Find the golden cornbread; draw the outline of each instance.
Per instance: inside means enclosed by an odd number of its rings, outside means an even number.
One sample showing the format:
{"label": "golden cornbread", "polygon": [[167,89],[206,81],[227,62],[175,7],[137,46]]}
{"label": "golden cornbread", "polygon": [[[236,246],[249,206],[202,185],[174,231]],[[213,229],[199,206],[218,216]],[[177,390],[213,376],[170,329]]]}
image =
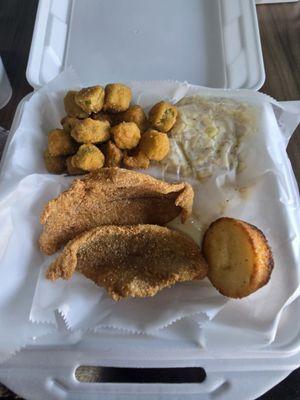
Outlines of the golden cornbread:
{"label": "golden cornbread", "polygon": [[203,253],[209,267],[208,277],[213,285],[219,292],[228,297],[237,298],[241,298],[249,295],[265,285],[269,281],[274,264],[271,250],[264,235],[258,228],[243,221],[231,218],[223,217],[212,223],[205,234],[202,247]]}

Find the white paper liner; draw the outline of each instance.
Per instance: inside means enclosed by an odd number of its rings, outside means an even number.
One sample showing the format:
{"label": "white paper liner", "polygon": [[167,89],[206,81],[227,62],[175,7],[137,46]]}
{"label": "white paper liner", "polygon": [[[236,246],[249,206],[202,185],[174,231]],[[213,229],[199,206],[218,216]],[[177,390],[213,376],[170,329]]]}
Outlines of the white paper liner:
{"label": "white paper liner", "polygon": [[[159,99],[177,101],[186,95],[196,94],[235,98],[252,104],[258,111],[258,133],[249,139],[245,153],[247,168],[240,174],[229,173],[218,176],[202,184],[193,184],[196,194],[193,218],[186,227],[175,221],[172,225],[185,231],[199,241],[206,226],[214,219],[222,215],[240,218],[256,225],[265,232],[272,247],[275,260],[275,268],[270,282],[267,286],[245,299],[237,301],[229,300],[219,294],[207,280],[176,285],[157,294],[154,298],[126,300],[116,303],[109,298],[104,290],[77,273],[68,281],[49,282],[44,277],[44,270],[56,256],[48,257],[41,254],[37,242],[41,229],[38,219],[44,204],[67,187],[73,178],[48,174],[43,164],[42,153],[46,146],[47,132],[57,126],[64,115],[62,101],[64,90],[80,87],[79,80],[71,70],[65,72],[38,91],[24,105],[24,109],[18,128],[11,139],[2,164],[0,194],[0,278],[5,289],[0,296],[1,323],[0,338],[0,362],[32,338],[47,334],[56,327],[56,309],[61,313],[68,327],[73,330],[98,329],[109,327],[133,332],[150,334],[182,319],[181,325],[190,319],[197,322],[201,335],[201,345],[209,349],[217,346],[255,348],[271,343],[274,339],[282,310],[298,295],[299,279],[299,197],[285,148],[299,118],[296,113],[285,111],[272,98],[249,90],[232,91],[201,88],[178,82],[132,82],[134,101],[147,108]],[[152,168],[148,171],[159,177],[162,173]],[[22,333],[16,337],[13,333],[17,330]],[[282,132],[277,128],[280,120]]]}

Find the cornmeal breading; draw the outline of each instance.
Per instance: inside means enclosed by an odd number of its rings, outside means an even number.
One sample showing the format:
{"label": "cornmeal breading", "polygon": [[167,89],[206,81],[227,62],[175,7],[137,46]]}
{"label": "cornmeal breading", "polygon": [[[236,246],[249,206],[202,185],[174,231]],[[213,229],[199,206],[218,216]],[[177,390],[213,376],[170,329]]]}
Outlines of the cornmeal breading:
{"label": "cornmeal breading", "polygon": [[40,249],[47,254],[52,254],[68,241],[84,231],[102,225],[117,225],[156,224],[163,225],[181,214],[183,223],[191,213],[194,193],[192,187],[184,182],[172,184],[159,180],[147,175],[119,168],[102,168],[102,169],[89,174],[82,178],[74,180],[70,188],[55,199],[50,201],[45,207],[40,220],[44,227],[43,231],[40,237]]}
{"label": "cornmeal breading", "polygon": [[95,228],[80,235],[68,243],[56,261],[51,264],[46,274],[47,279],[55,280],[59,278],[69,279],[76,270],[99,285],[105,288],[114,300],[118,300],[128,297],[141,297],[154,296],[159,290],[174,285],[175,283],[197,279],[203,279],[207,273],[207,266],[196,243],[189,237],[179,232],[155,225],[138,225],[134,226],[106,226]]}

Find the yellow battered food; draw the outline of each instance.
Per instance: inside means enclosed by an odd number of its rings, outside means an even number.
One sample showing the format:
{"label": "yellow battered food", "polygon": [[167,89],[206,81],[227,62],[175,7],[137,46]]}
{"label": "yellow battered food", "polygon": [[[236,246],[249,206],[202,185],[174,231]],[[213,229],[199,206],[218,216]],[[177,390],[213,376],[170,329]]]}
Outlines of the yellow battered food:
{"label": "yellow battered food", "polygon": [[120,167],[123,157],[123,153],[110,139],[105,145],[104,149],[105,157],[105,166],[108,167]]}
{"label": "yellow battered food", "polygon": [[150,160],[149,159],[144,153],[139,150],[138,151],[134,151],[132,154],[128,152],[125,152],[123,160],[124,165],[128,168],[133,169],[146,169],[148,168],[150,164]]}
{"label": "yellow battered food", "polygon": [[126,111],[129,107],[132,97],[132,93],[130,88],[120,83],[116,83],[114,84],[110,84],[106,85],[105,90],[105,100],[103,108],[104,111],[115,113]]}
{"label": "yellow battered food", "polygon": [[91,117],[92,119],[102,121],[108,121],[112,127],[114,120],[114,118],[113,120],[114,115],[106,113],[102,111],[100,111],[100,112],[92,114]]}
{"label": "yellow battered food", "polygon": [[77,148],[72,138],[68,133],[61,129],[55,129],[51,131],[50,131],[48,135],[48,150],[50,155],[52,156],[56,156],[71,155],[75,153]]}
{"label": "yellow battered food", "polygon": [[178,112],[176,107],[170,103],[162,101],[153,106],[149,112],[149,123],[151,127],[159,131],[164,132],[168,132],[172,129],[175,124],[177,117]]}
{"label": "yellow battered food", "polygon": [[63,251],[56,260],[51,264],[46,273],[46,277],[53,281],[59,279],[70,279],[76,270],[89,279],[93,280],[96,284],[105,288],[113,299],[117,301],[123,298],[134,297],[143,297],[154,296],[157,292],[178,282],[205,278],[207,271],[207,266],[198,246],[192,239],[180,232],[173,231],[167,228],[155,225],[113,226],[109,225],[95,228],[80,235],[68,243]]}
{"label": "yellow battered food", "polygon": [[56,174],[60,174],[66,171],[66,157],[62,156],[51,156],[48,150],[48,149],[44,151],[44,160],[46,168],[50,173]]}
{"label": "yellow battered food", "polygon": [[91,144],[84,144],[80,146],[80,147],[77,153],[73,156],[71,161],[73,167],[78,168],[85,171],[94,171],[103,167],[105,160],[105,158],[102,152],[95,145]]}
{"label": "yellow battered food", "polygon": [[154,178],[148,175],[119,168],[103,168],[73,181],[70,188],[46,204],[40,220],[44,227],[39,241],[41,250],[46,254],[53,254],[63,245],[80,233],[92,228],[103,225],[120,225],[153,224],[163,225],[180,215],[183,223],[191,213],[194,195],[192,187],[188,183],[182,182],[171,184]]}
{"label": "yellow battered food", "polygon": [[258,228],[243,221],[231,218],[223,217],[213,222],[205,234],[202,247],[204,255],[209,267],[209,271],[208,276],[211,282],[219,292],[226,296],[236,298],[241,298],[247,296],[267,284],[270,278],[274,263],[271,251],[267,241],[264,235]]}
{"label": "yellow battered food", "polygon": [[141,132],[144,132],[146,128],[147,119],[144,111],[141,106],[137,105],[132,105],[134,106],[130,106],[128,110],[124,112],[115,115],[115,119],[116,123],[125,122],[134,122],[139,128]]}
{"label": "yellow battered food", "polygon": [[111,133],[115,143],[121,149],[131,149],[137,146],[140,140],[141,136],[140,131],[137,125],[133,122],[123,122],[111,128]]}
{"label": "yellow battered food", "polygon": [[77,122],[71,131],[71,136],[79,143],[99,143],[104,142],[108,140],[110,136],[110,125],[108,121],[104,121],[96,120],[90,118],[86,118]]}
{"label": "yellow battered food", "polygon": [[152,129],[145,132],[142,137],[139,146],[141,151],[151,160],[160,161],[164,159],[168,155],[170,147],[168,135],[166,134]]}
{"label": "yellow battered food", "polygon": [[66,163],[67,171],[69,175],[81,175],[87,173],[87,171],[85,171],[79,168],[74,167],[72,163],[72,156],[71,156],[66,159]]}
{"label": "yellow battered food", "polygon": [[79,107],[75,101],[75,96],[77,92],[75,91],[68,91],[64,98],[64,104],[65,110],[68,116],[78,118],[85,118],[89,116],[89,114],[84,111],[81,107]]}
{"label": "yellow battered food", "polygon": [[88,114],[95,113],[99,112],[102,108],[103,107],[105,94],[104,90],[101,86],[97,85],[98,86],[94,86],[81,89],[80,91],[75,94],[74,99],[77,105]]}
{"label": "yellow battered food", "polygon": [[70,134],[71,132],[71,131],[78,121],[80,121],[81,120],[73,117],[70,117],[66,116],[61,120],[61,124],[63,128],[64,131]]}

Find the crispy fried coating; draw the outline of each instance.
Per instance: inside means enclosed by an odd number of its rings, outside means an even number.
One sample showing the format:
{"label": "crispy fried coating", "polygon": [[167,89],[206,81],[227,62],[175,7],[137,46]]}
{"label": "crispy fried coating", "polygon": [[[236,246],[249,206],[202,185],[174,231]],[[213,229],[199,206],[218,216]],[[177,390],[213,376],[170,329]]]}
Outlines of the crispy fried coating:
{"label": "crispy fried coating", "polygon": [[93,113],[91,116],[92,119],[102,121],[108,121],[112,127],[113,123],[114,125],[114,114],[104,113],[106,112],[101,111],[97,113]]}
{"label": "crispy fried coating", "polygon": [[219,292],[226,296],[236,298],[241,298],[247,296],[267,284],[270,278],[274,263],[271,250],[264,235],[258,228],[243,221],[231,218],[223,217],[213,222],[205,233],[202,248],[209,267],[209,279]]}
{"label": "crispy fried coating", "polygon": [[80,146],[80,147],[77,153],[73,156],[71,160],[72,166],[88,172],[96,170],[103,167],[105,160],[104,156],[100,149],[98,149],[95,145],[91,144],[84,144]]}
{"label": "crispy fried coating", "polygon": [[167,102],[161,101],[153,106],[149,112],[149,122],[152,127],[159,131],[164,132],[169,132],[175,124],[178,112],[177,108],[172,104]]}
{"label": "crispy fried coating", "polygon": [[73,141],[72,137],[68,133],[61,129],[55,129],[51,131],[50,131],[48,135],[48,150],[50,155],[52,156],[56,156],[71,155],[75,153],[77,149],[76,143]]}
{"label": "crispy fried coating", "polygon": [[103,111],[107,111],[109,112],[116,113],[126,111],[129,107],[132,97],[132,93],[130,88],[123,84],[119,83],[110,84],[106,85],[105,90],[105,100],[103,108]]}
{"label": "crispy fried coating", "polygon": [[154,296],[157,292],[178,282],[188,281],[196,279],[203,279],[207,273],[207,266],[196,243],[187,236],[179,232],[155,225],[139,225],[135,226],[106,226],[95,228],[80,235],[68,243],[63,251],[54,263],[52,263],[46,273],[46,277],[52,281],[60,278],[69,279],[76,270],[106,289],[112,298],[117,301],[123,298],[132,297],[143,297]]}
{"label": "crispy fried coating", "polygon": [[102,108],[104,103],[105,90],[101,86],[97,85],[95,86],[89,87],[81,89],[80,91],[75,94],[74,99],[77,105],[88,114],[100,112]]}
{"label": "crispy fried coating", "polygon": [[77,122],[71,131],[71,136],[79,143],[99,143],[104,142],[109,139],[110,135],[110,125],[108,121],[94,120],[90,118],[86,118]]}
{"label": "crispy fried coating", "polygon": [[70,134],[73,128],[77,123],[77,122],[81,120],[73,117],[66,116],[61,120],[61,124],[63,128],[64,131]]}
{"label": "crispy fried coating", "polygon": [[75,101],[75,96],[77,92],[78,91],[68,91],[64,98],[64,104],[65,110],[68,116],[78,118],[85,118],[89,116],[90,115],[80,108]]}
{"label": "crispy fried coating", "polygon": [[80,179],[74,180],[70,188],[54,199],[47,203],[39,221],[44,225],[39,241],[41,250],[47,254],[54,254],[60,247],[80,233],[97,226],[106,225],[165,224],[180,215],[183,223],[191,213],[194,195],[192,187],[184,182],[172,184],[159,180],[147,175],[119,168],[103,168]]}
{"label": "crispy fried coating", "polygon": [[115,115],[115,121],[116,123],[127,122],[134,122],[139,128],[142,133],[146,130],[146,121],[147,123],[146,115],[144,111],[141,106],[137,105],[131,105],[127,111]]}
{"label": "crispy fried coating", "polygon": [[66,171],[66,157],[62,156],[51,156],[47,148],[44,152],[44,160],[46,168],[50,173],[56,174],[60,174]]}
{"label": "crispy fried coating", "polygon": [[141,136],[140,131],[137,125],[133,122],[123,122],[111,128],[111,134],[117,146],[121,149],[131,149],[137,146],[140,140]]}
{"label": "crispy fried coating", "polygon": [[123,153],[110,139],[105,145],[104,151],[105,157],[105,166],[108,167],[119,167],[121,164],[123,157]]}
{"label": "crispy fried coating", "polygon": [[69,175],[82,175],[87,173],[87,171],[85,171],[79,168],[74,167],[72,163],[72,156],[71,156],[66,159],[66,163],[67,171]]}
{"label": "crispy fried coating", "polygon": [[137,169],[146,169],[150,166],[150,161],[148,157],[143,153],[139,150],[134,149],[134,151],[130,153],[131,152],[125,152],[123,159],[123,161],[124,165],[128,168]]}
{"label": "crispy fried coating", "polygon": [[168,138],[167,134],[151,129],[144,133],[141,139],[139,147],[142,152],[151,160],[160,161],[166,157],[169,152],[170,148],[169,138]]}

